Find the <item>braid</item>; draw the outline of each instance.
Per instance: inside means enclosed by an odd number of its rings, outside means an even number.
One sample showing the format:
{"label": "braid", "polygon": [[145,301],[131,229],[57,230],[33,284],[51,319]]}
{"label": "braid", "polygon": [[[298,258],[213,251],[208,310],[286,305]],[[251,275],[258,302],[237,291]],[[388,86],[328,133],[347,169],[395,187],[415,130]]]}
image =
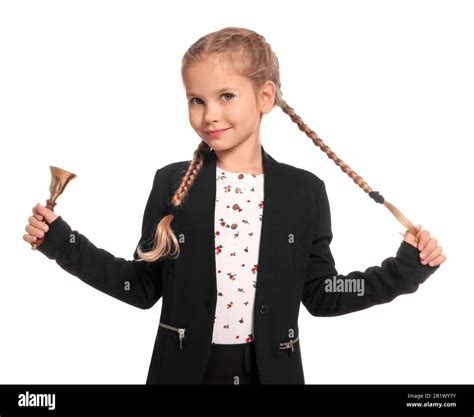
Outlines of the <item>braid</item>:
{"label": "braid", "polygon": [[346,173],[355,183],[367,193],[371,193],[372,189],[362,177],[353,170],[332,151],[314,131],[310,129],[288,104],[283,99],[281,109],[287,114],[288,114],[292,121],[297,124],[300,130],[313,140],[314,144],[320,148],[336,165],[340,167],[342,171]]}
{"label": "braid", "polygon": [[176,216],[175,213],[180,209],[183,202],[195,180],[203,164],[203,152],[211,148],[202,140],[194,152],[193,157],[185,174],[180,184],[174,194],[171,200],[171,214],[164,216],[158,224],[156,228],[153,247],[150,251],[144,252],[141,248],[137,248],[137,253],[142,260],[149,262],[153,262],[157,260],[168,256],[174,259],[178,257],[180,253],[179,243],[170,224]]}
{"label": "braid", "polygon": [[194,152],[193,157],[187,170],[171,201],[173,206],[181,206],[183,202],[195,180],[195,179],[203,164],[202,152],[210,149],[209,145],[205,142],[201,141],[197,148]]}
{"label": "braid", "polygon": [[277,95],[276,102],[281,108],[284,113],[288,114],[292,121],[297,124],[298,128],[306,134],[313,142],[317,146],[338,166],[364,191],[376,202],[382,204],[415,236],[416,236],[418,230],[395,206],[386,200],[384,198],[378,191],[373,191],[366,181],[349,166],[336,155],[323,141],[320,137],[303,122],[302,118],[295,113],[294,109],[289,106],[281,97],[281,95]]}

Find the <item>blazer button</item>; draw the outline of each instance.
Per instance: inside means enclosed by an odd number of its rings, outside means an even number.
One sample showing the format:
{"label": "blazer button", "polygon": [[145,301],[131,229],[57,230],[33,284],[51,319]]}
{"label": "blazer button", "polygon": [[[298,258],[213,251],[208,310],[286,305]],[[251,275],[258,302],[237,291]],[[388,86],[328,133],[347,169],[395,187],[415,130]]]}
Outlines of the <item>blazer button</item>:
{"label": "blazer button", "polygon": [[265,315],[268,313],[269,309],[268,305],[261,305],[260,308],[260,314]]}

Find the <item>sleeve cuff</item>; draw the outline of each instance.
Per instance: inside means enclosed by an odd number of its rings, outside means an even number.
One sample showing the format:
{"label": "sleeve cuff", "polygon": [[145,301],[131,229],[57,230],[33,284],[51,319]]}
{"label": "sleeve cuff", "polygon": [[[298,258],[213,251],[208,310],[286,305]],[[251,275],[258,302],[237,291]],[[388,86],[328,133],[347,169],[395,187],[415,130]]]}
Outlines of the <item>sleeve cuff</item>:
{"label": "sleeve cuff", "polygon": [[50,259],[57,259],[64,255],[70,245],[68,245],[72,230],[68,223],[60,216],[49,225],[49,229],[42,244],[36,249]]}
{"label": "sleeve cuff", "polygon": [[439,268],[439,265],[433,267],[429,265],[425,265],[421,264],[419,256],[419,250],[414,246],[404,240],[403,240],[397,252],[396,256],[403,266],[404,269],[409,270],[414,279],[416,279],[418,283],[422,283]]}

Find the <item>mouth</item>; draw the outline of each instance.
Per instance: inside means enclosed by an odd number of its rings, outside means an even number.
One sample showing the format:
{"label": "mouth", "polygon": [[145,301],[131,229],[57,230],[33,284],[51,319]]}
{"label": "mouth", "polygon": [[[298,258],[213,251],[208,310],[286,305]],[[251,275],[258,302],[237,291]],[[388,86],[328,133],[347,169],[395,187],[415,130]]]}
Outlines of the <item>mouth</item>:
{"label": "mouth", "polygon": [[222,134],[232,128],[224,128],[226,129],[222,129],[206,131],[204,132],[209,136],[213,138],[217,138],[221,136],[222,136]]}

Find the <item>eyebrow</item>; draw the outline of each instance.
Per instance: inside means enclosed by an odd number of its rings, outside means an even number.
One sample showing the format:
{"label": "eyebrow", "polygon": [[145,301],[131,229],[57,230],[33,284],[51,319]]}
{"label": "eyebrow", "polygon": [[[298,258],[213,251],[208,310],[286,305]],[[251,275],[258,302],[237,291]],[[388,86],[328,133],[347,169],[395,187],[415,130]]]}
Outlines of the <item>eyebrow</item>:
{"label": "eyebrow", "polygon": [[[239,90],[235,87],[228,86],[230,87],[225,87],[216,91],[215,94],[217,94],[221,93],[225,91],[234,90]],[[187,93],[186,96],[188,97],[195,96],[199,96],[198,94],[192,93]]]}

